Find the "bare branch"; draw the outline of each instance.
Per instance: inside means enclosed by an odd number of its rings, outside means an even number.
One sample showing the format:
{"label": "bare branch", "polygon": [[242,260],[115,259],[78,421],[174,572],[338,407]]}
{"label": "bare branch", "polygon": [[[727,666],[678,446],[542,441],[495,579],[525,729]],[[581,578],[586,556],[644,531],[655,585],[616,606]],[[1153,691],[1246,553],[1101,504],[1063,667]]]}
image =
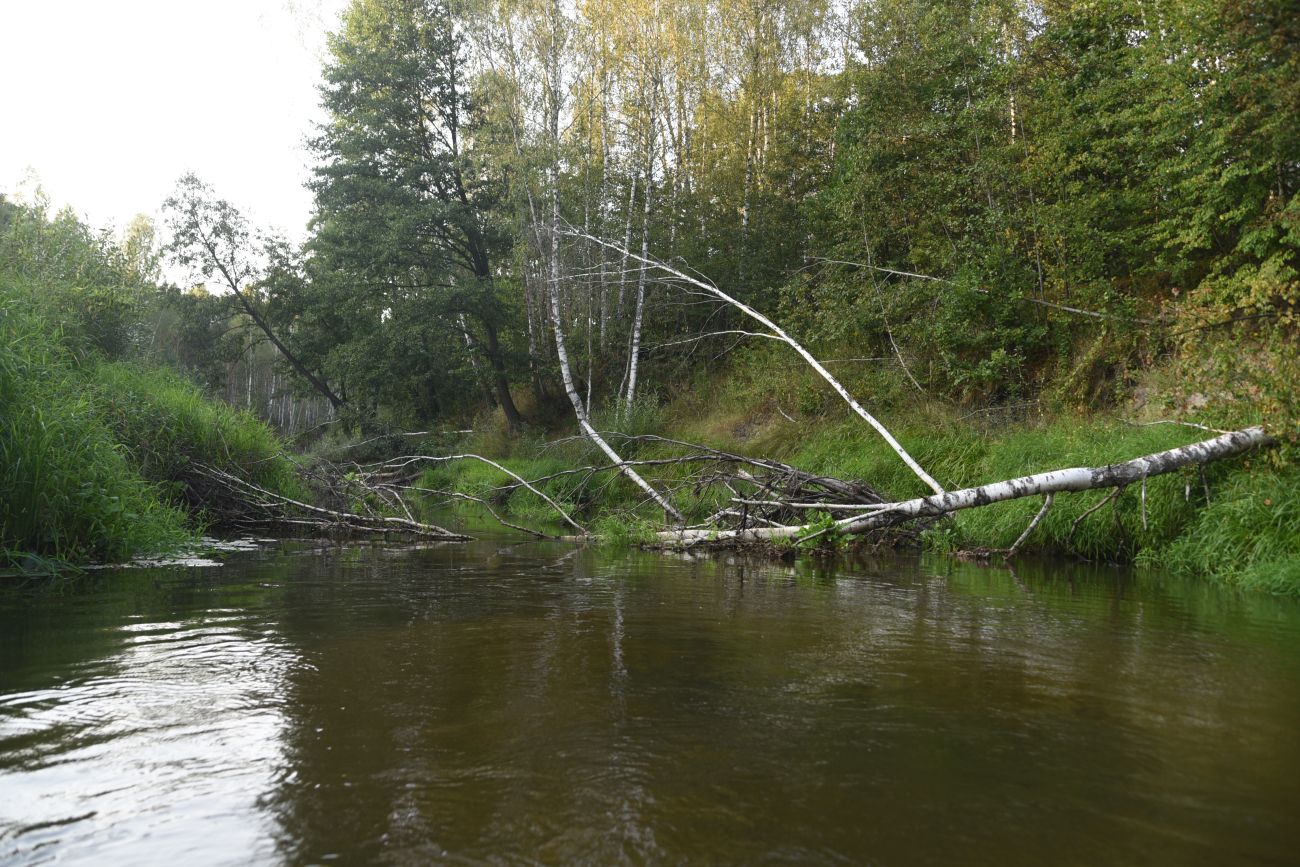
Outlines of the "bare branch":
{"label": "bare branch", "polygon": [[1012,559],[1032,533],[1050,509],[1054,501],[1054,493],[1050,492],[1045,495],[1043,505],[1030,523],[1005,554],[1004,559],[1008,560]]}
{"label": "bare branch", "polygon": [[790,346],[843,398],[853,411],[869,423],[882,437],[911,470],[938,495],[945,491],[911,456],[884,425],[862,407],[844,387],[813,355],[768,317],[748,305],[729,295],[710,282],[693,277],[674,267],[649,257],[636,254],[619,245],[570,227],[565,230],[568,235],[605,247],[693,285],[730,304],[768,329],[774,337]]}

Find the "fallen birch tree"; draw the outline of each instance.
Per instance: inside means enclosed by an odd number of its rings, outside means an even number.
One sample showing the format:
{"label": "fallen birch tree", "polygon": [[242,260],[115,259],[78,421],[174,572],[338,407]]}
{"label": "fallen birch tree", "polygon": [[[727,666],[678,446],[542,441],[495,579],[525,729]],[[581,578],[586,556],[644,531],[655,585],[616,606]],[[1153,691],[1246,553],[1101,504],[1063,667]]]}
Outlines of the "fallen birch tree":
{"label": "fallen birch tree", "polygon": [[[768,458],[747,456],[654,435],[629,436],[607,431],[598,433],[602,441],[619,440],[625,449],[650,448],[653,456],[622,458],[606,463],[574,466],[531,480],[479,454],[409,455],[367,465],[351,463],[300,470],[326,498],[350,505],[348,510],[327,508],[280,495],[212,467],[198,466],[195,481],[206,480],[205,501],[231,525],[406,535],[446,541],[468,541],[470,537],[418,520],[405,497],[412,493],[474,502],[505,527],[537,537],[583,543],[596,537],[573,517],[574,511],[546,492],[546,485],[577,476],[578,484],[569,488],[572,497],[600,507],[608,480],[633,473],[655,485],[655,495],[626,507],[627,522],[633,523],[640,506],[690,495],[695,503],[693,523],[657,532],[643,544],[659,549],[717,549],[786,541],[799,544],[884,533],[876,541],[895,544],[913,542],[930,523],[961,511],[1028,497],[1043,496],[1043,505],[1005,554],[1009,558],[1020,550],[1062,494],[1110,489],[1111,494],[1078,515],[1070,531],[1131,485],[1141,485],[1145,518],[1147,479],[1231,458],[1274,443],[1261,427],[1253,427],[1176,448],[1104,466],[1059,469],[928,496],[892,501],[865,482],[814,474]],[[416,482],[424,466],[472,460],[490,465],[508,480],[494,488],[470,493],[432,489]],[[498,511],[516,490],[540,499],[573,535],[513,524]],[[592,439],[586,430],[580,437],[557,441],[555,445]]]}
{"label": "fallen birch tree", "polygon": [[[1121,488],[1187,467],[1198,466],[1242,454],[1252,449],[1274,443],[1261,427],[1252,427],[1181,447],[1136,458],[1129,461],[1092,468],[1081,467],[1055,470],[979,486],[891,503],[878,504],[867,512],[838,519],[831,527],[813,530],[804,525],[745,527],[729,530],[697,528],[665,531],[657,534],[656,541],[661,547],[731,546],[752,542],[768,542],[790,539],[809,541],[832,530],[841,535],[857,535],[925,518],[937,518],[964,510],[1031,496],[1053,497],[1059,493]],[[1051,505],[1050,500],[1035,518],[1030,530],[1038,523]],[[1027,535],[1022,535],[1013,550],[1023,543]]]}

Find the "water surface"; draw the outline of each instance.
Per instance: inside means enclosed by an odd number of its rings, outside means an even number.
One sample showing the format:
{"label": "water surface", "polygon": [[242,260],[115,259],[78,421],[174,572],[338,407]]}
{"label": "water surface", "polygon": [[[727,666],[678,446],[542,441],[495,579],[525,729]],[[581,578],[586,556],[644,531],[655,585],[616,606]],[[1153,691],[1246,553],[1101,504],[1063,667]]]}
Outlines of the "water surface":
{"label": "water surface", "polygon": [[225,555],[225,565],[102,572],[80,580],[0,586],[0,863],[154,864],[524,862],[1159,864],[1297,863],[1300,840],[1300,604],[1179,581],[1056,564],[1008,572],[938,559],[790,565],[581,550],[535,543],[483,542],[416,549],[293,544]]}

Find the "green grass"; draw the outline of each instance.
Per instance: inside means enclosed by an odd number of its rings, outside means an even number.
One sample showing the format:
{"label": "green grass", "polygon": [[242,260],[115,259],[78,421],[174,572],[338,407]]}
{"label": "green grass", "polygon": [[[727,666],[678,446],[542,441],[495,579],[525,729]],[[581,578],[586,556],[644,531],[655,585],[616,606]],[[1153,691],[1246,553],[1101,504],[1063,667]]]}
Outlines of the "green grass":
{"label": "green grass", "polygon": [[[1203,479],[1195,469],[1148,480],[1144,508],[1139,484],[1075,525],[1083,514],[1111,492],[1062,493],[1022,550],[1101,562],[1125,562],[1269,592],[1300,595],[1300,472],[1284,453],[1265,459],[1252,456],[1212,464]],[[638,408],[637,431],[691,440],[742,453],[772,457],[811,472],[865,481],[893,499],[930,493],[874,431],[836,404],[794,400],[809,386],[803,373],[767,377],[765,397],[759,394],[756,378],[743,370],[703,390],[691,388],[667,406]],[[1180,446],[1211,436],[1200,430],[1176,425],[1140,426],[1098,416],[1059,415],[998,422],[923,401],[908,405],[888,402],[879,413],[912,455],[949,490],[1073,466],[1101,466]],[[578,490],[579,476],[566,476],[542,486],[590,528],[615,543],[634,544],[662,518],[650,507],[635,508],[642,495],[623,479]],[[961,512],[927,532],[923,541],[935,551],[1010,547],[1042,506],[1041,498],[1027,498]],[[594,460],[590,447],[581,443],[545,446],[536,438],[506,439],[484,430],[465,448],[496,458],[530,479]],[[505,475],[483,464],[455,463],[428,471],[427,486],[480,495],[508,481]],[[550,508],[527,491],[517,490],[495,507],[524,522],[550,520]],[[708,492],[679,491],[675,503],[694,520],[717,506]],[[624,457],[651,457],[667,451],[659,445],[616,443]],[[786,407],[799,414],[794,422],[777,410]]]}
{"label": "green grass", "polygon": [[162,502],[157,488],[136,471],[101,414],[93,392],[86,388],[86,378],[60,340],[60,335],[14,292],[0,294],[0,565],[44,572],[55,560],[67,563],[99,559],[122,559],[138,552],[161,550],[184,543],[191,538],[184,513]]}
{"label": "green grass", "polygon": [[1300,595],[1300,470],[1293,466],[1280,470],[1264,469],[1232,474],[1217,491],[1212,489],[1210,504],[1198,512],[1182,534],[1144,560],[1160,563],[1181,572],[1210,575],[1245,588]]}
{"label": "green grass", "polygon": [[198,388],[170,370],[99,361],[79,340],[66,338],[58,312],[44,309],[42,293],[12,278],[0,274],[0,567],[45,572],[68,564],[125,559],[137,554],[170,550],[193,541],[204,520],[195,513],[199,498],[191,495],[195,462],[210,464],[283,493],[298,493],[296,476],[275,435],[255,418],[205,397]]}
{"label": "green grass", "polygon": [[198,387],[170,369],[121,363],[98,364],[93,371],[92,386],[102,413],[143,477],[168,487],[180,501],[186,500],[185,487],[194,477],[194,463],[211,465],[286,496],[303,496],[293,465],[284,455],[285,447],[279,437],[255,416],[205,396]]}

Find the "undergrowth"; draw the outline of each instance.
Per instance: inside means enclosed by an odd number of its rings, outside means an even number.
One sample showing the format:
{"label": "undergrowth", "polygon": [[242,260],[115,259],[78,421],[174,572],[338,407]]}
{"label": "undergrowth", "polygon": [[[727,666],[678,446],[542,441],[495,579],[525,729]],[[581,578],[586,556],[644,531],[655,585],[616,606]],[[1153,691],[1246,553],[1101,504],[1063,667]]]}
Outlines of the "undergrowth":
{"label": "undergrowth", "polygon": [[[1203,474],[1194,469],[1147,480],[1145,495],[1136,484],[1084,517],[1111,494],[1109,490],[1061,494],[1022,550],[1101,562],[1130,563],[1211,577],[1225,583],[1273,592],[1300,594],[1300,475],[1285,444],[1282,450],[1210,464]],[[810,387],[802,373],[767,377],[765,398],[760,381],[741,372],[706,393],[690,388],[667,406],[639,408],[635,433],[656,433],[742,453],[776,458],[810,472],[866,482],[894,500],[930,493],[873,430],[835,404],[791,400]],[[1004,410],[962,411],[923,400],[904,404],[896,392],[887,395],[887,423],[912,456],[950,490],[1073,466],[1099,466],[1185,445],[1211,436],[1206,431],[1175,424],[1137,424],[1098,415],[1040,414],[1036,407],[1011,419]],[[607,474],[583,486],[583,474],[561,474],[568,468],[601,461],[588,444],[573,440],[550,444],[538,436],[508,438],[486,429],[461,447],[493,457],[528,479],[556,475],[540,486],[597,534],[616,545],[646,542],[663,518],[630,483]],[[1026,498],[965,511],[939,522],[922,537],[931,550],[1007,549],[1019,537],[1042,505],[1041,498]],[[429,469],[421,484],[482,497],[510,479],[483,463],[459,462]],[[548,505],[520,487],[492,503],[497,510],[526,522],[547,523],[556,518]],[[674,502],[691,520],[698,520],[719,505],[715,497],[686,488],[676,490]],[[615,441],[624,458],[647,458],[669,453],[662,445]],[[683,470],[659,471],[665,484],[673,485]],[[617,428],[611,414],[600,418],[604,429]]]}
{"label": "undergrowth", "polygon": [[206,397],[195,384],[167,368],[139,366],[121,362],[100,364],[93,371],[91,383],[97,397],[100,410],[139,472],[147,479],[166,487],[178,502],[192,501],[187,488],[196,482],[195,464],[205,464],[224,470],[277,493],[296,498],[304,494],[292,464],[284,455],[284,444],[272,430],[250,413]]}
{"label": "undergrowth", "polygon": [[195,510],[201,498],[192,494],[194,463],[207,463],[287,494],[295,491],[296,478],[277,438],[255,418],[205,398],[198,388],[169,370],[101,361],[101,352],[65,330],[60,316],[43,308],[41,293],[11,277],[0,276],[0,567],[46,573],[80,562],[121,560],[137,554],[166,551],[193,541],[204,520]]}
{"label": "undergrowth", "polygon": [[105,420],[93,392],[86,389],[87,377],[47,323],[20,296],[0,293],[0,565],[32,571],[48,571],[52,565],[96,559],[121,559],[141,551],[160,550],[183,543],[191,537],[184,514],[161,501],[158,489],[134,469]]}

